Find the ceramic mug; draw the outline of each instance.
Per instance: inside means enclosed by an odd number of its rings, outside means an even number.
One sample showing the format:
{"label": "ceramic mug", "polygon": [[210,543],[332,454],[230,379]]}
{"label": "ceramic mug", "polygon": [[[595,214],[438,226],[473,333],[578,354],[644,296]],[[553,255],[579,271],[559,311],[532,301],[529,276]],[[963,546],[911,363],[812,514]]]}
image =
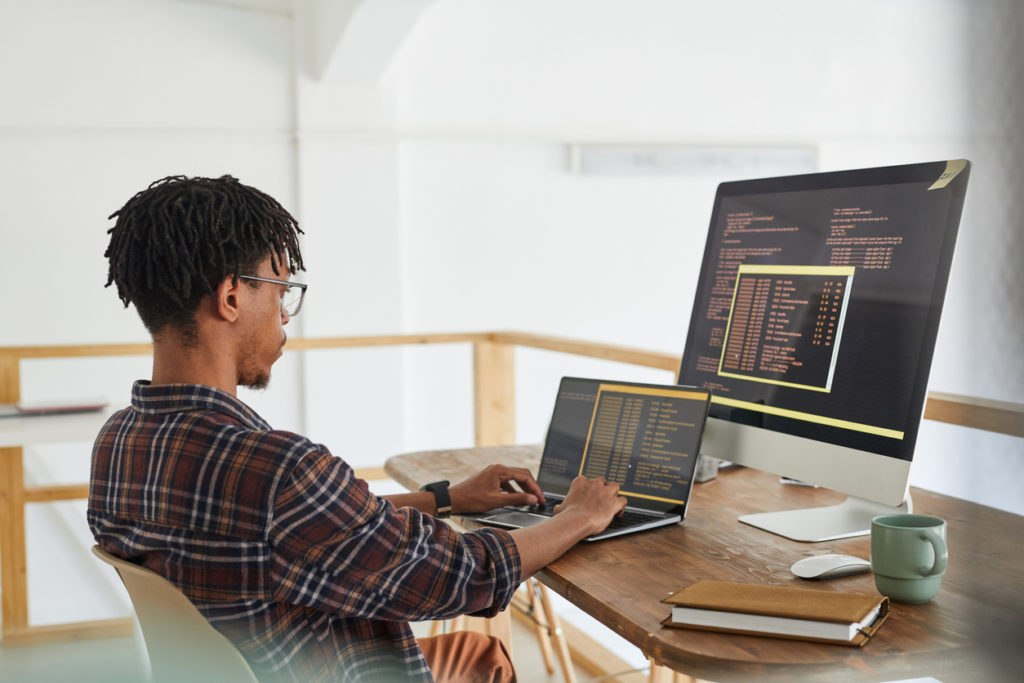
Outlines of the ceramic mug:
{"label": "ceramic mug", "polygon": [[897,514],[874,517],[871,526],[871,565],[878,591],[894,601],[915,604],[927,602],[937,595],[947,566],[948,552],[946,537],[947,523],[941,518],[917,514]]}

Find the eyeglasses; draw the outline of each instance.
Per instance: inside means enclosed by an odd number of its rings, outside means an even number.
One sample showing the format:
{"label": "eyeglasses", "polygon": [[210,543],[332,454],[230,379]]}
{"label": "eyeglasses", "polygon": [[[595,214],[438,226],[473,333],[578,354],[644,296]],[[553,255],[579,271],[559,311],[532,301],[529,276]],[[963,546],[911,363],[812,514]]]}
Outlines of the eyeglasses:
{"label": "eyeglasses", "polygon": [[282,296],[280,305],[282,314],[292,318],[300,312],[307,286],[306,284],[246,275],[238,275],[239,279],[271,283],[285,286],[287,288]]}

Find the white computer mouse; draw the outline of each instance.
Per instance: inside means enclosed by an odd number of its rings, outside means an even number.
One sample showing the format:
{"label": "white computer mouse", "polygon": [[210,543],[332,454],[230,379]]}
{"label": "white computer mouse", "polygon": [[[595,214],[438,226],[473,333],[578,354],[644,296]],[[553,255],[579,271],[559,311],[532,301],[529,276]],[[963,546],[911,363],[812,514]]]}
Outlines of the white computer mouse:
{"label": "white computer mouse", "polygon": [[792,565],[791,570],[795,576],[806,579],[828,579],[863,573],[870,570],[870,562],[854,556],[838,554],[824,554],[801,559]]}

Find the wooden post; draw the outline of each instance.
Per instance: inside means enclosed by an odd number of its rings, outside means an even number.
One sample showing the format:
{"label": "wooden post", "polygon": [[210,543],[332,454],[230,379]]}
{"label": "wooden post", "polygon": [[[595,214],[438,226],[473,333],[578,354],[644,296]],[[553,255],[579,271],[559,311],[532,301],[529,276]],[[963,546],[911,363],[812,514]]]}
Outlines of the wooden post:
{"label": "wooden post", "polygon": [[14,403],[20,400],[20,359],[18,355],[11,353],[4,353],[0,349],[0,403]]}
{"label": "wooden post", "polygon": [[479,341],[474,343],[474,385],[475,441],[476,446],[511,445],[516,441],[515,427],[514,346],[490,341]]}
{"label": "wooden post", "polygon": [[[474,410],[475,442],[476,446],[510,445],[515,443],[514,366],[514,346],[490,341],[475,341],[473,347],[474,369]],[[512,653],[511,625],[509,609],[488,620],[485,632],[498,638],[504,643],[510,654]]]}
{"label": "wooden post", "polygon": [[[24,497],[23,451],[21,447],[0,447],[0,594],[3,634],[28,628],[28,618]],[[13,354],[0,355],[0,403],[14,403],[20,400],[20,358]]]}
{"label": "wooden post", "polygon": [[0,449],[0,598],[2,602],[2,624],[4,634],[26,628],[28,623],[25,523],[22,449],[18,447]]}

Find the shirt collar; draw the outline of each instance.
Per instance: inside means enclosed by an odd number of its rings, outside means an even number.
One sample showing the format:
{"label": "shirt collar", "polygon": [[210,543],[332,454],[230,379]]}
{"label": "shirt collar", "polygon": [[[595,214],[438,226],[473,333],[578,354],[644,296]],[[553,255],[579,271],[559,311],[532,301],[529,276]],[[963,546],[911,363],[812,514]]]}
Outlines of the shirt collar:
{"label": "shirt collar", "polygon": [[177,412],[208,411],[226,414],[252,429],[268,431],[272,429],[268,423],[248,406],[236,397],[219,389],[205,385],[187,384],[152,385],[149,380],[137,380],[133,385],[131,402],[134,409],[140,413],[157,415]]}

